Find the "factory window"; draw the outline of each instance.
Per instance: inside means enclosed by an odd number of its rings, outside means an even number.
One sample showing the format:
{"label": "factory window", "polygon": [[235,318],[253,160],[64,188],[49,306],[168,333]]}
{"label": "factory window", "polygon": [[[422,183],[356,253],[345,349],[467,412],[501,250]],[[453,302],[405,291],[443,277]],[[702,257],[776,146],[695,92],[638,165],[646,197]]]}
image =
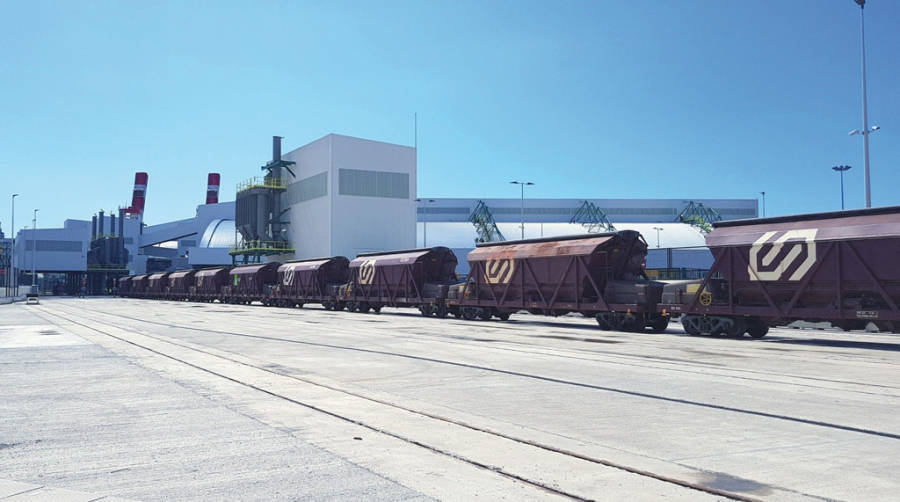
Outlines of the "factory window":
{"label": "factory window", "polygon": [[[532,208],[526,207],[524,211],[527,214],[535,215],[539,214],[548,215],[568,215],[573,214],[577,210],[574,208]],[[500,208],[489,208],[493,214],[512,214],[519,215],[521,212],[521,208],[498,207]]]}
{"label": "factory window", "polygon": [[468,215],[470,213],[470,209],[466,207],[419,207],[417,211],[418,213],[422,214],[426,213],[431,214],[464,214]]}
{"label": "factory window", "polygon": [[755,209],[749,208],[723,208],[715,210],[722,215],[747,216],[756,216],[757,212]]}
{"label": "factory window", "polygon": [[620,215],[624,214],[629,215],[670,215],[675,216],[677,213],[675,208],[604,208],[603,210],[609,215]]}
{"label": "factory window", "polygon": [[302,179],[295,183],[289,185],[287,190],[288,204],[293,204],[325,196],[327,195],[327,172],[324,172]]}
{"label": "factory window", "polygon": [[[42,252],[82,252],[82,241],[48,240],[37,240],[37,251]],[[31,251],[34,249],[34,240],[26,240],[25,245],[25,251]]]}
{"label": "factory window", "polygon": [[409,199],[409,174],[403,173],[347,169],[339,169],[339,194],[344,195],[377,197]]}

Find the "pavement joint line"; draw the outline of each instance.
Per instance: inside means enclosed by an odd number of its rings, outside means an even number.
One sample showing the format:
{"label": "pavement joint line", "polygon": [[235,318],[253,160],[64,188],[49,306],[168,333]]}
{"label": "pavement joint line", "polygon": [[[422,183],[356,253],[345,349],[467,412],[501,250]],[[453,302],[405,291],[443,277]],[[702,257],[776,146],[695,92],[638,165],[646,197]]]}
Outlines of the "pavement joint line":
{"label": "pavement joint line", "polygon": [[656,400],[750,415],[805,424],[892,439],[900,440],[900,434],[826,422],[818,420],[740,408],[680,398],[675,398],[662,395],[591,384],[558,378],[530,374],[517,371],[494,368],[473,364],[379,350],[273,337],[187,326],[110,314],[115,316],[173,328],[194,330],[220,334],[260,339],[370,353],[425,361],[491,372],[592,389]]}
{"label": "pavement joint line", "polygon": [[[687,488],[739,501],[758,502],[758,499],[708,487],[677,479],[597,459],[565,450],[558,449],[527,440],[523,440],[449,420],[439,417],[432,417],[424,413],[388,403],[380,403],[410,412],[472,429],[477,432],[493,435],[512,441],[593,463]],[[182,363],[200,370],[288,401],[390,436],[468,463],[473,463],[472,460],[455,454],[437,449],[419,441],[403,437],[394,433],[374,427],[351,418],[345,417],[261,388],[166,354],[56,314],[51,314],[100,333]],[[565,493],[534,482],[514,474],[508,473],[496,467],[474,461],[475,465],[564,496],[580,500],[589,500],[578,496]],[[158,338],[150,335],[140,334],[139,336],[155,339],[161,342],[199,352],[283,377],[294,377],[275,372],[268,369],[223,357],[212,353]],[[323,386],[315,382],[306,382],[302,379],[294,378],[306,383]],[[376,402],[380,401],[361,396],[356,396]],[[348,393],[340,389],[330,389],[336,391]],[[110,326],[117,327],[107,322]]]}
{"label": "pavement joint line", "polygon": [[[370,425],[363,422],[289,397],[258,386],[203,367],[143,345],[72,320],[58,314],[52,314],[78,325],[161,356],[229,381],[312,410],[394,438],[452,458],[524,483],[543,490],[575,500],[584,501],[593,500],[566,492],[506,471],[498,467],[489,465],[424,443],[387,430]],[[730,497],[736,500],[744,500],[758,502],[757,499],[747,499]],[[265,371],[262,367],[256,369]],[[153,338],[147,335],[139,335]],[[162,343],[168,343],[161,339]]]}
{"label": "pavement joint line", "polygon": [[0,500],[6,500],[28,493],[34,492],[42,489],[46,487],[42,485],[43,486],[38,486],[24,490],[24,491],[16,493],[2,497],[0,497]]}
{"label": "pavement joint line", "polygon": [[[306,379],[282,373],[162,338],[152,335],[133,333],[168,344],[198,352],[282,377],[288,378],[399,409],[411,413],[446,422],[475,431],[573,458],[690,489],[742,502],[760,502],[760,499],[710,487],[597,458],[533,441],[512,436],[485,428],[474,426],[464,422],[417,410]],[[325,414],[410,443],[464,462],[469,463],[542,489],[578,500],[590,500],[583,497],[565,492],[505,471],[499,468],[440,449],[411,438],[374,426],[268,390],[247,382],[242,381],[126,339],[57,314],[44,311],[48,314],[55,315],[73,323],[197,369],[264,393]],[[106,321],[106,324],[124,331],[130,331]]]}
{"label": "pavement joint line", "polygon": [[[784,381],[761,379],[726,373],[715,373],[715,371],[769,375],[773,373],[742,369],[722,368],[712,368],[685,360],[674,361],[658,357],[648,357],[637,354],[618,353],[609,351],[589,350],[583,351],[597,356],[597,359],[568,355],[572,350],[511,341],[503,341],[509,344],[533,348],[537,350],[524,350],[518,348],[491,346],[496,350],[544,355],[551,355],[557,357],[593,361],[600,361],[605,363],[638,367],[650,367],[674,371],[684,372],[702,375],[715,375],[730,378],[769,382],[781,385],[805,386],[811,388],[820,388],[860,394],[877,396],[900,397],[900,395],[870,392],[836,387],[828,387]],[[831,379],[790,374],[779,374],[779,376],[789,379],[810,380],[816,382],[825,382],[855,386],[877,387],[896,390],[900,390],[900,387],[873,383]],[[614,360],[617,358],[656,363],[661,366],[647,366]],[[144,321],[138,318],[94,310],[86,309],[93,312],[126,319]],[[700,370],[665,367],[665,365],[683,365],[690,364],[698,366]],[[430,334],[428,338],[445,343],[453,343],[442,339],[440,335]],[[401,335],[397,338],[412,340],[421,339],[420,335],[415,337]],[[166,325],[183,329],[196,329],[193,327],[176,325]],[[710,372],[699,371],[703,369],[709,370]],[[154,323],[164,325],[164,323]]]}

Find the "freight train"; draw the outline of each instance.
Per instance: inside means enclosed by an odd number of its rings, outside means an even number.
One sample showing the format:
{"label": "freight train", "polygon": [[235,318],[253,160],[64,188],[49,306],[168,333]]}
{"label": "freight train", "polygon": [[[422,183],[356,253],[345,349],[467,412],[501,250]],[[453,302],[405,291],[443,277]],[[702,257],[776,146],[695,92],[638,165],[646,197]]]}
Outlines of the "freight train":
{"label": "freight train", "polygon": [[377,313],[384,307],[416,308],[425,316],[508,320],[513,313],[524,311],[537,315],[558,316],[575,313],[594,318],[601,329],[664,332],[671,318],[680,317],[684,330],[690,334],[764,337],[769,328],[797,320],[826,321],[845,329],[859,329],[871,322],[884,331],[898,331],[900,320],[900,206],[865,210],[720,222],[706,238],[715,261],[705,279],[689,281],[651,281],[645,273],[648,244],[638,232],[628,230],[606,233],[479,244],[467,257],[471,273],[462,281],[456,275],[457,256],[445,247],[362,254],[351,260],[343,256],[122,277],[117,292],[125,297],[249,304],[256,301],[268,306],[293,307],[319,303],[326,309]]}

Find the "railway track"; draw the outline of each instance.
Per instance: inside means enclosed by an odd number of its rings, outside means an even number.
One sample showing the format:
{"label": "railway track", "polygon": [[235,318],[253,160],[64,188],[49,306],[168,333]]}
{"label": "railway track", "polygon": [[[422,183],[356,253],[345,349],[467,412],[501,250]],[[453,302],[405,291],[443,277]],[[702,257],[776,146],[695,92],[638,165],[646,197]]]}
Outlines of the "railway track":
{"label": "railway track", "polygon": [[[900,391],[900,386],[840,379],[813,377],[788,373],[766,372],[734,367],[714,366],[696,361],[594,349],[580,349],[572,351],[521,340],[531,336],[517,334],[517,340],[503,340],[506,344],[520,346],[524,348],[491,345],[492,350],[530,354],[565,359],[602,362],[608,364],[642,368],[651,368],[680,373],[686,373],[710,377],[744,380],[830,391],[838,391],[872,396],[899,397],[898,393],[868,391],[863,388],[879,388],[888,391]],[[177,329],[184,329],[225,335],[267,339],[278,342],[304,344],[342,350],[360,351],[416,359],[413,355],[367,349],[356,347],[231,331],[218,330],[164,321],[159,321],[112,312],[84,309],[90,312]],[[398,334],[395,330],[389,334],[342,325],[341,331],[358,333],[370,337],[405,338],[411,340],[431,339],[439,342],[459,345],[460,335],[449,335],[432,332],[412,335]],[[585,384],[527,374],[518,375],[558,383],[575,385],[593,388],[589,384]],[[719,409],[752,413],[754,411],[713,405]],[[704,403],[674,399],[683,404],[703,405]],[[769,417],[791,419],[787,416],[775,414],[762,414]],[[456,364],[452,361],[433,360],[429,362],[445,364]],[[851,388],[838,388],[821,384],[842,384]],[[266,321],[255,321],[258,328],[265,328]],[[471,342],[476,343],[484,338],[469,337]],[[598,390],[618,391],[624,389],[600,388]],[[900,435],[889,433],[889,437],[897,439]],[[491,368],[478,367],[476,369],[495,370]],[[282,312],[282,316],[296,317]],[[804,418],[795,420],[806,423]]]}
{"label": "railway track", "polygon": [[[702,493],[729,500],[744,501],[758,501],[762,499],[743,494],[715,488],[688,480],[670,476],[557,447],[553,445],[507,434],[450,417],[416,409],[386,400],[273,369],[264,365],[251,363],[235,354],[231,356],[225,355],[219,350],[208,350],[189,344],[146,333],[126,335],[114,331],[128,329],[113,323],[92,319],[90,325],[76,319],[77,312],[60,313],[56,308],[52,311],[42,307],[41,311],[46,318],[57,324],[54,319],[62,320],[103,336],[119,341],[209,374],[252,389],[273,397],[405,442],[477,467],[488,470],[551,493],[575,500],[592,500],[594,496],[564,489],[497,466],[421,440],[367,421],[277,392],[248,380],[241,379],[191,360],[193,354],[200,354],[230,363],[324,389],[421,417],[475,433],[514,443],[526,449],[535,449],[574,461],[583,462],[620,471],[696,491],[698,497]],[[178,326],[184,329],[198,329],[193,327]]]}

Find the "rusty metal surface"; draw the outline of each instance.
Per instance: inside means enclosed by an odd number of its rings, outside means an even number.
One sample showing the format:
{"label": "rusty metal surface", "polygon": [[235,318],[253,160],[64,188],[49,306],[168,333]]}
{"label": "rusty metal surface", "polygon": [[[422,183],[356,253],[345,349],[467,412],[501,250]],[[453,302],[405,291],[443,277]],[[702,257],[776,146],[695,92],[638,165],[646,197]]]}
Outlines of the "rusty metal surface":
{"label": "rusty metal surface", "polygon": [[211,277],[224,272],[226,272],[230,269],[226,267],[219,267],[213,268],[202,269],[196,272],[195,277]]}
{"label": "rusty metal surface", "polygon": [[181,271],[177,271],[170,273],[169,278],[171,280],[182,278],[183,278],[188,275],[192,275],[196,272],[193,270],[179,270]]}
{"label": "rusty metal surface", "polygon": [[518,259],[563,256],[585,256],[594,253],[598,248],[614,238],[616,234],[605,234],[601,236],[568,240],[562,240],[542,242],[530,242],[503,244],[479,247],[470,252],[467,258],[469,262],[475,262],[513,258]]}
{"label": "rusty metal surface", "polygon": [[405,265],[418,262],[428,255],[434,253],[444,253],[448,252],[452,253],[449,248],[439,247],[393,253],[363,254],[359,255],[350,262],[350,268],[357,268],[368,262],[374,262],[380,265]]}
{"label": "rusty metal surface", "polygon": [[288,262],[281,265],[277,271],[277,281],[279,285],[275,295],[279,297],[300,300],[320,299],[328,295],[328,285],[346,283],[349,279],[349,260],[341,255],[335,257]]}
{"label": "rusty metal surface", "polygon": [[900,237],[900,207],[871,210],[848,211],[841,213],[823,213],[790,217],[740,221],[717,225],[706,238],[707,245],[711,248],[730,246],[747,246],[782,239],[786,242],[802,240],[819,242],[834,241],[846,241],[895,237]]}
{"label": "rusty metal surface", "polygon": [[264,270],[277,269],[280,264],[277,262],[268,262],[262,264],[246,265],[233,268],[229,271],[229,275],[241,275],[239,276],[248,275],[252,275]]}
{"label": "rusty metal surface", "polygon": [[317,270],[323,266],[330,263],[336,263],[341,261],[345,261],[349,263],[348,259],[342,256],[335,256],[337,257],[312,259],[310,260],[292,261],[283,263],[278,269],[279,274],[283,274],[289,270],[296,272]]}

